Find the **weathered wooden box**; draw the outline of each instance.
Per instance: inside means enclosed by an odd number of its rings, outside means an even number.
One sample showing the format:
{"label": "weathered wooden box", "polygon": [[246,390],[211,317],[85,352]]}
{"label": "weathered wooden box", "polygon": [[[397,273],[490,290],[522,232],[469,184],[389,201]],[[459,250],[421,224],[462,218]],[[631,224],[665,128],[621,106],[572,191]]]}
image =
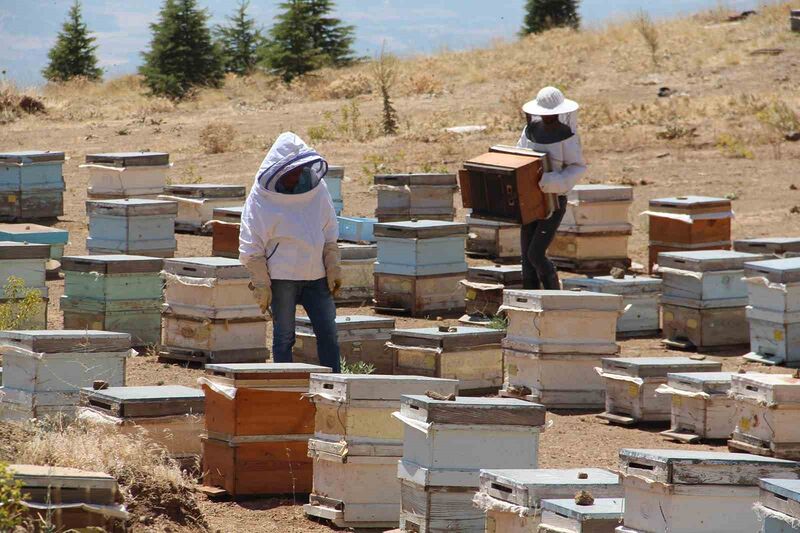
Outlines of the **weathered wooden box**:
{"label": "weathered wooden box", "polygon": [[567,207],[560,226],[561,230],[574,233],[601,233],[616,232],[630,234],[632,229],[629,219],[629,209],[633,199],[633,190],[631,186],[605,184],[578,184],[567,195]]}
{"label": "weathered wooden box", "polygon": [[649,450],[621,449],[620,454],[620,467],[625,493],[624,525],[616,530],[621,533],[668,531],[672,533],[747,533],[759,530],[759,524],[751,506],[758,498],[758,479],[766,477],[797,479],[800,474],[800,464],[794,462],[742,454],[679,450]]}
{"label": "weathered wooden box", "polygon": [[466,272],[466,267],[463,271],[454,273],[426,276],[419,276],[375,273],[375,288],[374,295],[376,312],[406,313],[416,317],[421,317],[443,315],[457,315],[463,313],[465,309],[465,288],[460,283]]}
{"label": "weathered wooden box", "polygon": [[158,152],[119,152],[113,153],[86,154],[85,163],[81,168],[87,168],[89,176],[87,194],[90,199],[154,198],[163,193],[169,171],[171,167],[168,153]]}
{"label": "weathered wooden box", "polygon": [[453,205],[453,196],[457,188],[455,175],[449,174],[399,174],[395,175],[375,175],[374,180],[374,187],[377,192],[377,205],[375,216],[379,222],[385,222],[409,220],[413,218],[452,221],[455,213]]}
{"label": "weathered wooden box", "polygon": [[577,504],[574,497],[567,499],[550,499],[542,500],[542,516],[538,531],[542,533],[613,533],[622,520],[625,502],[623,498],[594,498],[592,505]]}
{"label": "weathered wooden box", "polygon": [[335,211],[336,215],[341,215],[343,211],[343,205],[342,184],[344,180],[344,167],[340,166],[329,166],[326,174],[323,179],[330,195]]}
{"label": "weathered wooden box", "polygon": [[800,312],[783,313],[752,307],[748,307],[746,311],[746,317],[749,324],[750,353],[744,357],[749,360],[771,365],[779,364],[791,367],[800,367]]}
{"label": "weathered wooden box", "polygon": [[118,200],[91,200],[86,202],[86,207],[89,218],[89,235],[87,239],[87,248],[90,254],[109,254],[120,253],[161,257],[173,257],[177,246],[174,233],[175,217],[177,213],[177,203],[172,201],[143,199],[122,199]]}
{"label": "weathered wooden box", "polygon": [[391,351],[393,359],[393,374],[420,375],[459,380],[459,389],[462,394],[466,392],[473,393],[495,391],[502,385],[502,367],[503,363],[501,345],[504,334],[502,330],[474,327],[439,327],[396,330],[391,333],[391,341],[386,345]]}
{"label": "weathered wooden box", "polygon": [[711,250],[709,251],[696,251],[668,252],[659,254],[659,271],[663,280],[663,293],[665,297],[702,301],[702,308],[719,307],[733,307],[747,305],[747,286],[743,279],[745,263],[764,259],[761,255],[725,250]]}
{"label": "weathered wooden box", "polygon": [[220,207],[234,207],[241,204],[245,200],[246,190],[245,186],[212,184],[181,184],[166,186],[164,195],[157,196],[161,200],[176,201],[178,208],[175,223],[175,231],[189,233],[208,233],[211,229],[204,226],[212,220],[214,209]]}
{"label": "weathered wooden box", "polygon": [[598,372],[603,377],[606,387],[605,412],[596,416],[609,422],[625,425],[631,425],[640,422],[669,422],[671,415],[671,397],[656,393],[657,388],[666,383],[668,373],[677,372],[720,372],[722,367],[721,362],[709,361],[700,361],[682,357],[641,357],[639,358],[604,358]]}
{"label": "weathered wooden box", "polygon": [[375,260],[377,256],[377,246],[373,244],[338,243],[341,259],[342,286],[334,297],[335,303],[363,303],[372,301],[374,292],[374,278]]}
{"label": "weathered wooden box", "polygon": [[522,270],[520,265],[492,265],[468,267],[467,278],[461,282],[465,289],[466,315],[459,321],[470,324],[486,324],[491,318],[497,314],[503,302],[503,291],[507,288],[522,288]]}
{"label": "weathered wooden box", "polygon": [[239,235],[241,218],[243,207],[223,207],[213,209],[212,236],[212,255],[217,256],[234,258],[238,258]]}
{"label": "weathered wooden box", "polygon": [[505,261],[520,260],[521,254],[520,225],[508,222],[485,219],[467,214],[466,220],[468,231],[466,243],[466,253],[471,255]]}
{"label": "weathered wooden box", "polygon": [[466,225],[461,223],[424,220],[376,224],[374,231],[377,242],[377,261],[375,265],[375,273],[417,276],[439,275],[466,271],[467,267],[464,255]]}
{"label": "weathered wooden box", "polygon": [[0,241],[10,241],[23,243],[42,244],[46,244],[50,246],[50,253],[49,258],[55,260],[60,260],[63,255],[64,248],[68,241],[68,231],[62,229],[34,224],[16,224],[4,223],[0,225]]}
{"label": "weathered wooden box", "polygon": [[4,201],[0,203],[0,221],[20,221],[42,219],[53,219],[64,214],[63,209],[63,194],[65,186],[62,170],[66,155],[62,152],[38,151],[0,152],[0,193]]}
{"label": "weathered wooden box", "polygon": [[374,235],[374,226],[377,222],[376,218],[350,217],[337,216],[339,231],[339,240],[342,241],[357,243],[376,243]]}
{"label": "weathered wooden box", "polygon": [[[354,315],[344,316],[336,316],[337,337],[341,358],[349,363],[362,362],[374,365],[376,374],[391,374],[393,370],[392,354],[385,347],[386,342],[390,340],[392,332],[395,328],[395,320],[390,318]],[[296,321],[295,342],[293,350],[293,359],[297,362],[314,364],[319,363],[319,353],[316,339],[310,320],[306,317],[297,317]]]}
{"label": "weathered wooden box", "polygon": [[162,312],[162,337],[160,359],[167,362],[212,363],[253,363],[264,362],[270,354],[266,346],[266,324],[264,318],[222,318],[212,319],[199,317],[183,316],[168,312]]}
{"label": "weathered wooden box", "polygon": [[736,410],[735,401],[728,396],[731,384],[732,372],[679,372],[668,374],[666,384],[659,387],[655,392],[669,398],[671,402],[671,428],[660,434],[677,442],[692,443],[702,440],[729,439],[736,423]]}
{"label": "weathered wooden box", "polygon": [[581,263],[587,264],[591,261],[602,262],[609,262],[616,260],[627,264],[628,252],[628,242],[630,233],[618,232],[608,232],[601,234],[587,234],[558,230],[554,239],[548,249],[548,256],[557,262],[563,263],[569,261],[575,262],[579,267]]}
{"label": "weathered wooden box", "polygon": [[745,306],[714,308],[701,308],[702,301],[661,296],[662,324],[662,333],[668,345],[682,349],[718,349],[746,344],[750,341],[746,315]]}
{"label": "weathered wooden box", "polygon": [[754,506],[755,512],[762,524],[760,533],[795,533],[800,531],[800,481],[791,479],[768,479],[759,479],[759,500]]}
{"label": "weathered wooden box", "polygon": [[10,241],[0,241],[0,283],[4,289],[11,277],[21,280],[26,288],[39,290],[44,296],[46,291],[46,264],[49,257],[50,249],[48,245],[23,243]]}
{"label": "weathered wooden box", "polygon": [[773,255],[781,258],[787,254],[795,254],[800,253],[800,238],[794,237],[762,237],[764,238],[738,239],[733,241],[733,250],[740,252],[752,253],[762,255]]}
{"label": "weathered wooden box", "polygon": [[659,243],[650,241],[648,249],[648,272],[651,274],[657,274],[657,270],[658,258],[661,253],[670,252],[693,251],[722,250],[730,250],[730,241],[724,241],[713,243],[706,243],[695,245],[672,245],[665,243]]}

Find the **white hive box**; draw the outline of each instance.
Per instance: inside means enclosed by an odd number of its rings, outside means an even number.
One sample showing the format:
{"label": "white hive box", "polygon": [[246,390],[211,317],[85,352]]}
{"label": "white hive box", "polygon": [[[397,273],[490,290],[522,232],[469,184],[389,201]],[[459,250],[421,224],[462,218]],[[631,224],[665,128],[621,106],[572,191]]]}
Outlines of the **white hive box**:
{"label": "white hive box", "polygon": [[336,303],[358,303],[371,302],[374,294],[374,271],[377,254],[377,244],[356,244],[339,242],[338,246],[341,256],[341,265],[342,285],[335,297]]}
{"label": "white hive box", "polygon": [[[377,374],[391,374],[393,366],[392,355],[385,347],[386,342],[390,340],[392,332],[395,328],[395,320],[391,318],[353,315],[346,316],[336,316],[337,338],[341,357],[349,363],[362,362],[372,364]],[[319,363],[318,349],[315,335],[310,320],[306,317],[296,317],[295,344],[293,350],[293,358],[295,362],[315,364]]]}
{"label": "white hive box", "polygon": [[398,174],[396,175],[375,175],[374,180],[374,187],[377,192],[377,206],[375,215],[379,222],[384,222],[408,220],[413,218],[452,221],[455,213],[453,196],[457,189],[457,182],[455,174]]}
{"label": "white hive box", "polygon": [[732,438],[728,443],[730,448],[763,455],[768,455],[793,459],[800,458],[800,426],[796,423],[800,416],[800,380],[789,374],[766,374],[750,373],[732,375],[731,396],[736,400],[737,422]]}
{"label": "white hive box", "polygon": [[606,387],[605,403],[607,411],[597,416],[613,423],[631,425],[640,422],[666,422],[670,420],[671,412],[671,402],[669,397],[656,393],[656,389],[667,382],[667,374],[671,372],[686,372],[721,371],[721,363],[713,361],[700,361],[682,357],[642,357],[640,358],[604,358],[598,372],[604,379]]}
{"label": "white hive box", "polygon": [[180,184],[166,186],[164,195],[157,196],[159,199],[177,202],[178,208],[175,224],[176,231],[191,233],[209,233],[211,228],[205,228],[205,224],[214,219],[213,213],[215,208],[226,207],[236,207],[245,201],[246,191],[245,186],[212,184]]}
{"label": "white hive box", "polygon": [[89,234],[86,245],[90,254],[119,254],[142,255],[157,257],[172,257],[177,247],[174,231],[174,225],[177,212],[177,203],[171,201],[133,198],[116,200],[91,200],[86,202],[86,208],[89,219]]}
{"label": "white hive box", "polygon": [[629,209],[633,199],[633,188],[629,186],[598,184],[578,184],[567,195],[567,207],[559,229],[565,231],[579,233],[604,233],[615,232],[631,234],[632,228],[629,219]]}
{"label": "white hive box", "polygon": [[736,405],[734,400],[728,396],[733,373],[729,372],[690,372],[668,373],[666,384],[658,388],[656,392],[671,398],[671,429],[660,433],[667,438],[679,442],[693,443],[702,440],[728,439],[736,424]]}
{"label": "white hive box", "polygon": [[579,491],[586,490],[596,497],[622,497],[623,491],[618,475],[607,470],[592,468],[582,469],[542,469],[482,470],[480,474],[480,488],[473,500],[474,504],[486,512],[486,533],[522,533],[535,532],[541,518],[541,503],[544,499],[567,498],[573,497]]}
{"label": "white hive box", "polygon": [[89,175],[88,197],[92,199],[117,199],[122,198],[145,197],[153,198],[157,195],[163,193],[167,175],[171,166],[169,162],[169,154],[157,152],[121,152],[117,153],[86,154],[85,163],[81,168],[87,168]]}
{"label": "white hive box", "polygon": [[445,396],[457,393],[458,381],[414,376],[356,375],[314,374],[311,378],[308,395],[316,406],[314,437],[309,442],[309,456],[315,459],[314,470],[314,490],[310,497],[310,503],[304,507],[306,514],[331,520],[337,527],[392,527],[397,525],[400,509],[400,487],[397,477],[397,459],[402,456],[403,424],[391,415],[400,408],[400,396],[406,393],[419,394],[434,391]]}
{"label": "white hive box", "polygon": [[663,280],[663,301],[685,306],[704,308],[735,307],[747,305],[747,286],[743,279],[745,263],[762,260],[764,256],[726,250],[706,250],[700,251],[666,252],[659,254],[659,271]]}
{"label": "white hive box", "polygon": [[795,254],[800,253],[800,238],[796,237],[765,237],[759,238],[734,240],[733,245],[734,250],[741,252],[752,253],[764,255],[772,255],[782,257],[788,254]]}
{"label": "white hive box", "polygon": [[758,503],[753,507],[762,525],[759,533],[797,533],[800,529],[800,481],[785,479],[761,479],[759,483],[760,491]]}
{"label": "white hive box", "polygon": [[433,400],[425,396],[403,396],[400,412],[394,415],[404,423],[403,458],[398,465],[398,476],[401,482],[401,503],[400,527],[406,530],[433,531],[453,530],[463,532],[484,532],[484,513],[472,505],[473,496],[480,484],[480,469],[537,468],[539,431],[545,422],[545,408],[540,405],[513,399],[481,398],[458,398],[454,401]]}
{"label": "white hive box", "polygon": [[625,493],[624,525],[617,529],[617,533],[644,533],[668,531],[674,533],[750,533],[759,530],[759,523],[751,508],[758,498],[758,479],[765,477],[773,477],[797,479],[800,474],[800,464],[790,461],[740,454],[677,450],[622,449],[620,453],[620,467]]}
{"label": "white hive box", "polygon": [[23,281],[27,289],[37,289],[44,294],[46,290],[46,264],[50,255],[50,246],[46,244],[33,244],[10,241],[0,241],[0,283],[5,288],[9,277],[16,277]]}
{"label": "white hive box", "polygon": [[466,315],[459,320],[464,323],[482,325],[490,322],[492,317],[496,315],[503,302],[503,290],[522,287],[522,270],[521,265],[490,265],[488,266],[473,266],[468,268],[466,280],[462,280],[461,284],[465,287],[466,297]]}
{"label": "white hive box", "polygon": [[617,335],[622,337],[637,336],[648,336],[657,334],[660,330],[659,313],[659,298],[662,288],[662,279],[645,276],[636,276],[626,275],[622,278],[616,278],[612,276],[602,276],[591,278],[569,278],[562,280],[562,286],[564,290],[580,289],[587,291],[610,294],[622,295],[624,312],[617,321]]}
{"label": "white hive box", "polygon": [[466,254],[500,260],[519,260],[521,256],[520,225],[508,222],[489,220],[467,215],[466,220],[468,227],[468,234],[466,244]]}
{"label": "white hive box", "polygon": [[576,503],[574,497],[567,499],[552,499],[542,500],[542,518],[538,533],[613,533],[622,520],[625,502],[623,498],[595,498],[591,505],[583,505]]}

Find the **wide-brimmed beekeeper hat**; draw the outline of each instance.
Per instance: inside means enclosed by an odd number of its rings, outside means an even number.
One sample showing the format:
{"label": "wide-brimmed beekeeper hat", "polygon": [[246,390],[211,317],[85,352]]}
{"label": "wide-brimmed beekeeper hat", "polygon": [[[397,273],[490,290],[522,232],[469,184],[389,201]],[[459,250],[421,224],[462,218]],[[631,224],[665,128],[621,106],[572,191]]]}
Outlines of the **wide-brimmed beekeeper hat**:
{"label": "wide-brimmed beekeeper hat", "polygon": [[557,88],[548,86],[540,90],[535,99],[523,105],[523,110],[526,114],[539,116],[558,115],[572,113],[578,110],[579,106],[577,102],[565,98],[562,92]]}

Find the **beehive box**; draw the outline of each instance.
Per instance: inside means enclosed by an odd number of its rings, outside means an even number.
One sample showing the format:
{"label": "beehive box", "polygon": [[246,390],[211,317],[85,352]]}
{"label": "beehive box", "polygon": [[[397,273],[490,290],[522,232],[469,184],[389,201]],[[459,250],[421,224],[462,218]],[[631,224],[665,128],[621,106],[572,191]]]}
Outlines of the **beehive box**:
{"label": "beehive box", "polygon": [[680,372],[714,372],[721,371],[722,366],[720,362],[710,361],[701,361],[680,357],[643,357],[639,358],[604,358],[598,372],[604,379],[606,386],[606,411],[596,416],[610,422],[625,425],[630,425],[640,422],[670,422],[671,410],[671,402],[668,396],[656,393],[656,389],[667,382],[667,373]]}
{"label": "beehive box", "polygon": [[743,239],[733,240],[733,246],[734,250],[740,252],[752,253],[762,255],[773,255],[778,257],[782,257],[787,254],[795,254],[800,253],[800,238],[794,237],[765,237],[761,238]]}
{"label": "beehive box", "polygon": [[631,234],[632,228],[629,219],[629,209],[633,199],[633,188],[629,186],[605,184],[578,184],[567,194],[567,207],[560,226],[561,230],[577,233],[600,233],[617,232]]}
{"label": "beehive box", "polygon": [[177,211],[177,203],[172,201],[144,199],[122,199],[118,200],[91,200],[86,202],[86,207],[89,218],[89,235],[87,239],[87,248],[90,254],[120,254],[144,255],[156,257],[172,257],[177,247],[174,232],[174,224]]}
{"label": "beehive box", "polygon": [[0,241],[0,282],[5,288],[10,277],[19,278],[24,284],[25,288],[38,290],[44,294],[46,287],[46,263],[49,257],[50,249],[47,244],[33,244],[8,241]]}
{"label": "beehive box", "polygon": [[[362,362],[373,365],[377,374],[391,374],[393,369],[392,356],[390,352],[386,350],[385,343],[390,340],[392,331],[395,327],[395,320],[390,318],[354,315],[344,316],[336,316],[337,339],[341,357],[349,363]],[[295,342],[293,350],[293,359],[297,362],[314,364],[319,363],[319,354],[316,339],[310,320],[306,317],[297,317],[296,321]]]}
{"label": "beehive box", "polygon": [[424,220],[376,224],[374,232],[377,242],[377,261],[375,265],[375,273],[415,276],[424,276],[448,274],[466,271],[467,267],[464,255],[464,247],[466,231],[466,225],[459,223]]}
{"label": "beehive box", "polygon": [[729,448],[757,454],[793,459],[800,458],[800,429],[796,423],[797,418],[800,414],[800,380],[789,374],[767,374],[749,373],[733,375],[730,394],[736,401],[736,425],[731,439],[728,443]]}
{"label": "beehive box", "polygon": [[562,286],[564,290],[578,289],[592,292],[621,295],[624,312],[617,320],[617,337],[647,336],[656,335],[660,331],[659,310],[659,298],[662,288],[662,283],[661,279],[644,276],[636,276],[626,275],[622,278],[616,278],[612,276],[601,276],[593,278],[569,278],[562,280]]}
{"label": "beehive box", "polygon": [[419,375],[458,380],[460,393],[475,393],[495,391],[502,385],[502,355],[500,343],[504,335],[504,331],[485,328],[460,327],[439,327],[396,330],[391,333],[391,341],[386,345],[391,351],[393,359],[393,374]]}
{"label": "beehive box", "polygon": [[706,243],[695,245],[672,245],[665,243],[660,243],[650,242],[648,249],[648,272],[651,274],[657,274],[657,270],[658,258],[661,253],[669,252],[692,251],[727,250],[731,249],[730,241],[723,241],[714,243]]}
{"label": "beehive box", "polygon": [[759,484],[759,501],[754,507],[755,512],[762,524],[760,533],[793,533],[800,530],[800,481],[789,479],[760,479]]}
{"label": "beehive box", "polygon": [[374,276],[375,260],[377,256],[377,246],[373,244],[338,243],[341,258],[340,267],[341,265],[342,286],[334,297],[335,303],[357,303],[372,302],[374,289]]}
{"label": "beehive box", "polygon": [[329,166],[326,174],[323,179],[330,195],[333,203],[336,215],[341,215],[343,210],[342,184],[344,179],[344,167],[340,166]]}
{"label": "beehive box", "polygon": [[520,260],[521,256],[520,225],[513,223],[480,218],[467,214],[466,221],[468,228],[468,234],[466,242],[466,253],[471,255],[506,261]]}
{"label": "beehive box", "polygon": [[592,468],[581,469],[548,469],[480,470],[480,487],[474,498],[474,504],[486,513],[486,533],[515,533],[536,532],[541,519],[542,500],[572,497],[581,490],[586,490],[596,497],[621,497],[623,492],[618,475],[607,470]]}
{"label": "beehive box", "polygon": [[49,258],[55,260],[60,260],[63,255],[64,248],[68,241],[68,231],[62,229],[34,224],[14,224],[4,223],[0,225],[0,241],[8,241],[37,244],[46,244],[50,246],[50,253]]}
{"label": "beehive box", "polygon": [[735,401],[728,396],[731,384],[731,372],[679,372],[668,374],[666,384],[659,387],[655,392],[669,398],[671,402],[671,428],[661,433],[664,437],[678,442],[693,443],[703,440],[729,439],[736,422],[736,412]]}
{"label": "beehive box", "polygon": [[617,529],[618,533],[669,531],[673,533],[695,533],[699,531],[711,533],[748,533],[759,530],[759,523],[751,507],[758,498],[758,479],[766,477],[797,479],[800,474],[800,464],[794,462],[742,454],[679,450],[621,449],[620,454],[620,467],[625,493],[624,525]]}
{"label": "beehive box", "polygon": [[747,286],[743,279],[745,263],[764,259],[763,255],[724,250],[667,252],[659,255],[659,271],[663,280],[663,293],[665,298],[689,300],[691,305],[704,308],[719,307],[733,307],[747,305]]}
{"label": "beehive box", "polygon": [[181,184],[166,186],[164,195],[158,195],[159,199],[177,202],[178,208],[175,223],[175,231],[185,233],[195,233],[208,234],[212,229],[205,225],[214,218],[213,213],[215,208],[222,207],[235,207],[245,200],[246,190],[245,186],[212,184]]}
{"label": "beehive box", "polygon": [[22,221],[42,219],[54,219],[63,214],[63,193],[65,186],[62,169],[66,154],[62,152],[38,151],[0,152],[0,193],[4,200],[0,205],[0,221]]}
{"label": "beehive box", "polygon": [[377,192],[377,205],[375,216],[379,222],[388,222],[409,220],[413,218],[436,220],[452,221],[455,213],[453,205],[453,196],[457,188],[455,174],[397,174],[395,175],[375,175],[374,180],[374,187]]}
{"label": "beehive box", "polygon": [[723,349],[747,344],[749,337],[745,307],[702,308],[688,307],[692,302],[688,300],[666,298],[662,296],[662,333],[665,339],[664,343],[674,348],[681,349]]}
{"label": "beehive box", "polygon": [[465,289],[461,283],[466,271],[456,272],[457,273],[426,276],[415,276],[375,273],[375,287],[374,294],[376,311],[390,313],[404,313],[416,317],[435,317],[441,315],[458,315],[463,313],[465,309]]}
{"label": "beehive box", "polygon": [[86,154],[85,163],[81,168],[87,168],[89,175],[87,195],[92,199],[154,198],[163,193],[169,171],[171,167],[168,153],[158,152],[120,152],[112,153]]}
{"label": "beehive box", "polygon": [[791,31],[796,32],[800,32],[800,10],[794,10],[794,9],[790,11],[790,27]]}
{"label": "beehive box", "polygon": [[575,498],[566,499],[550,499],[542,500],[542,518],[538,533],[613,533],[622,520],[625,502],[623,498],[595,498],[590,505],[576,503]]}
{"label": "beehive box", "polygon": [[377,222],[376,218],[350,217],[337,216],[339,231],[339,240],[342,241],[357,243],[376,243],[374,235],[374,226]]}
{"label": "beehive box", "polygon": [[607,264],[615,267],[618,262],[623,269],[630,265],[628,257],[628,242],[630,233],[618,232],[607,232],[600,234],[586,234],[575,232],[571,232],[559,229],[554,239],[548,249],[548,254],[556,263],[568,265],[570,261],[575,264],[577,269],[593,261],[599,264]]}
{"label": "beehive box", "polygon": [[239,235],[242,211],[244,207],[223,207],[219,208],[215,208],[212,213],[213,221],[211,224],[212,230],[212,255],[223,257],[238,258]]}
{"label": "beehive box", "polygon": [[466,315],[459,320],[464,323],[482,325],[490,322],[492,317],[496,315],[503,302],[503,291],[507,288],[522,288],[522,270],[520,265],[492,265],[490,266],[473,266],[468,268],[467,279],[461,282],[465,288],[466,298]]}
{"label": "beehive box", "polygon": [[88,387],[80,391],[80,407],[77,418],[88,422],[116,426],[121,433],[137,435],[144,431],[148,439],[164,447],[173,458],[180,460],[188,460],[201,456],[200,438],[204,428],[204,395],[202,390],[178,385],[158,386],[114,387],[98,390]]}

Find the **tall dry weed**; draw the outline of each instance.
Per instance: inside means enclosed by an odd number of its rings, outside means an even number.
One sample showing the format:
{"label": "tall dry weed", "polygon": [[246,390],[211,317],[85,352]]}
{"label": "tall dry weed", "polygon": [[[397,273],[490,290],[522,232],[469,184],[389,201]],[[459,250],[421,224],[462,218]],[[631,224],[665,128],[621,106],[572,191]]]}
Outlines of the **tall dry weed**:
{"label": "tall dry weed", "polygon": [[232,148],[236,135],[236,131],[232,125],[226,122],[215,122],[207,125],[202,129],[199,135],[199,143],[205,154],[215,154],[227,152]]}

